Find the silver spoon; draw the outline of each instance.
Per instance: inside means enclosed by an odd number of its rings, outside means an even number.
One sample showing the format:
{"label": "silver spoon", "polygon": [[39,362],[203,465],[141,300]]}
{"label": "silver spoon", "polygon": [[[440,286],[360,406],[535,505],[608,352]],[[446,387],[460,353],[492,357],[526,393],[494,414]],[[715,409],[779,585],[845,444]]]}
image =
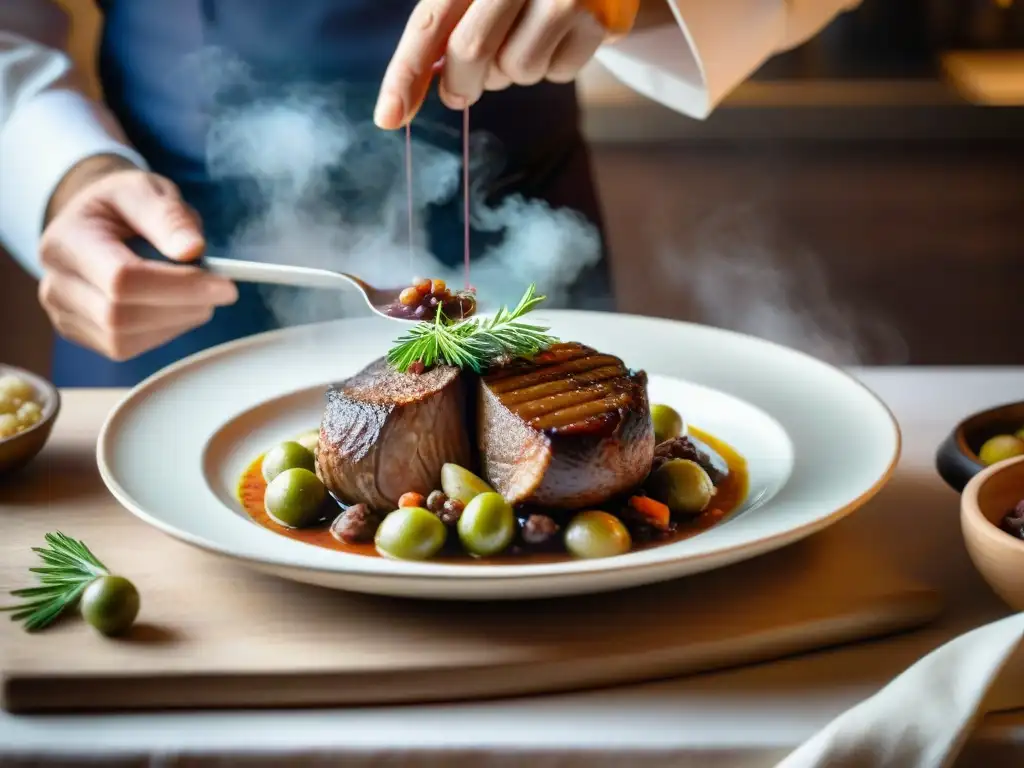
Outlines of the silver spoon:
{"label": "silver spoon", "polygon": [[[390,320],[405,323],[417,323],[418,319],[395,316],[388,313],[389,308],[399,303],[399,296],[406,286],[395,289],[377,289],[354,275],[325,269],[240,260],[213,256],[203,256],[200,260],[189,263],[236,282],[279,285],[323,289],[355,289],[361,294],[368,307],[375,313]],[[126,243],[133,252],[142,258],[178,264],[168,259],[151,244],[140,238],[133,238]]]}

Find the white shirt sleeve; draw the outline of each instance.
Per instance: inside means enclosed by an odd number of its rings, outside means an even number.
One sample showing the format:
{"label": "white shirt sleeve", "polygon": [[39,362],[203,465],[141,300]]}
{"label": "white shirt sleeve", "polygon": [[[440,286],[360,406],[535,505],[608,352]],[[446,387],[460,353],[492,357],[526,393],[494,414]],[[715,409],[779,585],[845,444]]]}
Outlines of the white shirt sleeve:
{"label": "white shirt sleeve", "polygon": [[144,159],[129,146],[109,110],[84,95],[76,86],[72,63],[65,52],[68,22],[61,11],[45,0],[1,0],[0,5],[0,242],[26,269],[38,277],[41,273],[38,257],[39,240],[49,199],[65,173],[81,160],[99,154],[118,154],[145,168]]}
{"label": "white shirt sleeve", "polygon": [[859,4],[860,0],[667,0],[678,23],[635,31],[617,43],[604,46],[596,57],[615,77],[637,92],[672,109],[699,119],[706,118],[723,99],[774,54],[803,42],[829,23],[836,15]]}

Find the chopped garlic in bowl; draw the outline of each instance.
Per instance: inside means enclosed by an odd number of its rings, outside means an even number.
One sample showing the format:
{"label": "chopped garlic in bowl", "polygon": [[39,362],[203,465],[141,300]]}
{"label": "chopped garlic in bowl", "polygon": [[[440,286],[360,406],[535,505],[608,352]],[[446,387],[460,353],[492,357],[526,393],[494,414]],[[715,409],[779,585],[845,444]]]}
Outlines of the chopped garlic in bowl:
{"label": "chopped garlic in bowl", "polygon": [[12,437],[26,430],[40,422],[43,416],[42,397],[27,380],[13,374],[0,375],[0,439]]}

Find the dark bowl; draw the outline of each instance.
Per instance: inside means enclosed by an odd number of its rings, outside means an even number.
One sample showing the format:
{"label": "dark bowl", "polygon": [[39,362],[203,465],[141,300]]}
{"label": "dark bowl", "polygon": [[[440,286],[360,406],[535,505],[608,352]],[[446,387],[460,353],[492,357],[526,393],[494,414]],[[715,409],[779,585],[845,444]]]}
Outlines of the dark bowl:
{"label": "dark bowl", "polygon": [[42,449],[50,436],[55,421],[60,410],[61,402],[59,391],[51,383],[39,376],[23,369],[0,364],[0,375],[14,375],[27,381],[33,386],[42,401],[42,417],[40,421],[28,429],[8,438],[0,438],[0,476],[5,476],[25,467]]}
{"label": "dark bowl", "polygon": [[981,446],[990,438],[1000,434],[1012,434],[1024,427],[1024,401],[1006,404],[973,414],[959,423],[939,447],[936,457],[936,467],[943,480],[959,493],[974,476],[986,468],[977,456]]}

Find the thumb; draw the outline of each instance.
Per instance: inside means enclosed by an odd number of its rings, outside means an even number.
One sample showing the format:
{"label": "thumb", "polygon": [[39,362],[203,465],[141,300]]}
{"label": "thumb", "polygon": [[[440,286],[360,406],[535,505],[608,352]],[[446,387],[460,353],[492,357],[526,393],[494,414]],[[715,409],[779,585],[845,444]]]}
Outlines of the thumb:
{"label": "thumb", "polygon": [[206,245],[198,217],[182,199],[176,186],[170,181],[158,175],[142,172],[130,172],[117,175],[122,177],[110,187],[109,201],[128,227],[147,240],[166,257],[175,261],[186,262],[195,260],[201,255]]}

